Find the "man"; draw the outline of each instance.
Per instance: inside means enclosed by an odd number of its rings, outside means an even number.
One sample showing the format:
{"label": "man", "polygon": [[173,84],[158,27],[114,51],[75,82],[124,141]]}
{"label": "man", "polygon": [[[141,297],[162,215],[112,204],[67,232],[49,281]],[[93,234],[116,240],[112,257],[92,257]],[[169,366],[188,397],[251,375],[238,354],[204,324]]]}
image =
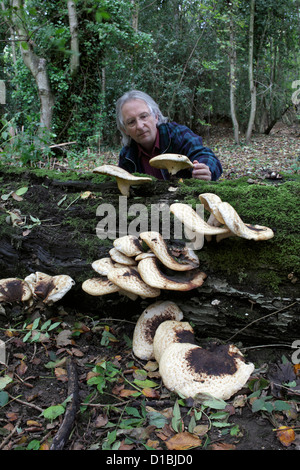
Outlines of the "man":
{"label": "man", "polygon": [[172,153],[186,155],[193,162],[193,170],[181,170],[176,176],[184,178],[193,178],[216,181],[222,173],[221,163],[210,149],[202,145],[202,138],[191,131],[188,127],[172,122],[168,122],[167,118],[163,116],[156,102],[146,93],[137,90],[133,90],[126,93],[117,101],[116,112],[117,126],[122,135],[122,142],[124,146],[121,150],[119,157],[119,166],[131,173],[137,172],[152,175],[160,179],[169,179],[168,171],[152,168],[148,161],[155,156],[165,153]]}

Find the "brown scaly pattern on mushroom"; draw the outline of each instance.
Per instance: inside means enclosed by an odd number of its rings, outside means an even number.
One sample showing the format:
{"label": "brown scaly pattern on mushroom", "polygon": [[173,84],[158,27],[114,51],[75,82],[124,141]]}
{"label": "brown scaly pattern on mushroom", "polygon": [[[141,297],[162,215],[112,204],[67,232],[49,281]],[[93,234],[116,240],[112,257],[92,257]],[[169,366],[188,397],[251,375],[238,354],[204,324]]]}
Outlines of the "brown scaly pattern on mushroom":
{"label": "brown scaly pattern on mushroom", "polygon": [[185,247],[181,249],[177,248],[176,258],[172,253],[172,252],[168,247],[165,241],[159,232],[151,231],[147,232],[142,232],[139,237],[148,245],[151,250],[162,263],[167,267],[174,270],[179,271],[185,271],[193,269],[199,267],[199,260],[195,253],[192,250]]}
{"label": "brown scaly pattern on mushroom", "polygon": [[132,345],[134,354],[139,358],[145,360],[154,359],[153,340],[156,331],[159,325],[167,320],[180,320],[183,318],[183,314],[179,307],[173,301],[158,301],[148,306],[144,311],[143,311],[138,320],[135,327],[133,337],[133,341]]}
{"label": "brown scaly pattern on mushroom", "polygon": [[158,326],[155,333],[153,343],[154,356],[157,362],[159,363],[163,353],[170,344],[175,343],[186,343],[195,344],[194,330],[190,324],[186,321],[166,320]]}
{"label": "brown scaly pattern on mushroom", "polygon": [[66,275],[59,275],[51,276],[45,273],[40,272],[36,272],[29,275],[24,279],[30,286],[34,298],[41,300],[46,304],[51,304],[59,300],[71,289],[75,282],[70,276]]}
{"label": "brown scaly pattern on mushroom", "polygon": [[182,272],[172,271],[166,274],[160,269],[158,259],[150,256],[139,261],[137,268],[144,282],[153,287],[161,289],[183,291],[188,291],[201,286],[206,278],[206,274],[198,269]]}
{"label": "brown scaly pattern on mushroom", "polygon": [[21,279],[15,278],[6,278],[0,280],[0,302],[25,302],[32,297],[32,292],[27,282]]}
{"label": "brown scaly pattern on mushroom", "polygon": [[164,384],[168,389],[186,397],[195,397],[199,394],[207,394],[216,398],[227,400],[238,391],[246,384],[254,370],[254,365],[251,363],[246,363],[243,354],[233,345],[218,346],[213,350],[204,349],[199,346],[186,343],[174,343],[167,347],[162,356],[159,365],[159,370]]}

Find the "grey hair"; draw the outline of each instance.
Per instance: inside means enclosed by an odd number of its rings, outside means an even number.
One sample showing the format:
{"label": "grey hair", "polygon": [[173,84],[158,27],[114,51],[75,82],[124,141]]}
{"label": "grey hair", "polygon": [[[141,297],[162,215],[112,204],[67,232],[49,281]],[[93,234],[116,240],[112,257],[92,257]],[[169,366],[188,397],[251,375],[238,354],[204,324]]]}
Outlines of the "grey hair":
{"label": "grey hair", "polygon": [[122,136],[122,144],[127,147],[131,141],[131,137],[127,135],[124,131],[125,127],[123,120],[122,112],[122,108],[126,102],[137,99],[144,101],[147,105],[150,111],[158,120],[157,125],[167,122],[168,118],[163,116],[162,112],[160,110],[158,105],[149,95],[144,92],[137,90],[132,90],[127,92],[121,97],[117,100],[116,105],[116,115],[117,129],[121,132]]}

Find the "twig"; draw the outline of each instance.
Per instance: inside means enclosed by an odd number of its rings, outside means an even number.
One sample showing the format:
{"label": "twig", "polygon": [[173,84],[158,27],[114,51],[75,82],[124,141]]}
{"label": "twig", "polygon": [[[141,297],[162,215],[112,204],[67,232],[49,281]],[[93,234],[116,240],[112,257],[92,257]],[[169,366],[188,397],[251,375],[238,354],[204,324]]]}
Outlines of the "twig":
{"label": "twig", "polygon": [[17,430],[20,424],[22,417],[20,417],[15,426],[9,435],[4,439],[0,445],[0,450],[2,450],[5,446],[6,444],[11,438],[15,433]]}
{"label": "twig", "polygon": [[255,320],[254,320],[243,328],[226,340],[229,341],[230,341],[236,336],[249,327],[253,324],[257,322],[267,318],[271,316],[279,313],[289,308],[290,308],[296,304],[298,303],[296,302],[293,303],[287,306],[273,312]]}
{"label": "twig", "polygon": [[17,398],[15,398],[11,396],[10,396],[13,402],[14,401],[15,401],[23,405],[33,408],[42,413],[44,410],[38,406],[31,403],[26,402]]}
{"label": "twig", "polygon": [[66,443],[72,430],[76,415],[79,405],[79,396],[78,379],[76,367],[74,360],[70,358],[67,363],[68,379],[68,396],[71,396],[72,399],[70,404],[67,408],[63,421],[56,435],[53,440],[50,450],[62,450]]}

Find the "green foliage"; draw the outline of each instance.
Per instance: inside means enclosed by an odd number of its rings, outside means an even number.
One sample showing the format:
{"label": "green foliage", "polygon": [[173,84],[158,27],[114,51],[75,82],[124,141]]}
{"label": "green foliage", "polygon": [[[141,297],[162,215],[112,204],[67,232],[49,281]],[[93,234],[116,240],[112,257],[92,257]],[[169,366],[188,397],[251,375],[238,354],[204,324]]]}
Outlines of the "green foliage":
{"label": "green foliage", "polygon": [[[48,138],[35,137],[39,132],[40,105],[35,81],[22,60],[18,46],[14,48],[4,21],[0,27],[3,44],[3,78],[7,83],[7,121],[14,119],[19,136],[12,149],[6,147],[3,157],[7,160],[13,155],[17,155],[23,165],[51,157],[49,144],[76,140],[78,153],[88,148],[97,154],[104,145],[112,147],[119,144],[115,123],[115,102],[119,96],[130,88],[140,88],[151,94],[159,103],[164,114],[200,132],[219,118],[230,117],[228,72],[229,68],[229,17],[233,16],[235,30],[237,57],[237,95],[239,120],[243,129],[247,125],[249,110],[248,59],[249,1],[233,0],[231,10],[227,3],[208,0],[202,2],[177,0],[166,2],[151,2],[141,0],[135,4],[129,0],[77,0],[75,4],[77,13],[80,69],[74,76],[70,76],[71,36],[66,1],[49,1],[27,0],[21,15],[28,37],[21,45],[27,51],[33,50],[37,57],[46,59],[49,78],[55,99],[52,127]],[[256,4],[254,47],[255,80],[257,87],[257,128],[263,130],[291,104],[291,83],[296,77],[299,64],[297,57],[299,38],[296,3],[288,0],[265,0]],[[3,20],[11,22],[12,10],[5,1],[6,10],[0,10]],[[137,19],[137,29],[133,28],[135,15]],[[268,123],[263,121],[268,115]]]}

